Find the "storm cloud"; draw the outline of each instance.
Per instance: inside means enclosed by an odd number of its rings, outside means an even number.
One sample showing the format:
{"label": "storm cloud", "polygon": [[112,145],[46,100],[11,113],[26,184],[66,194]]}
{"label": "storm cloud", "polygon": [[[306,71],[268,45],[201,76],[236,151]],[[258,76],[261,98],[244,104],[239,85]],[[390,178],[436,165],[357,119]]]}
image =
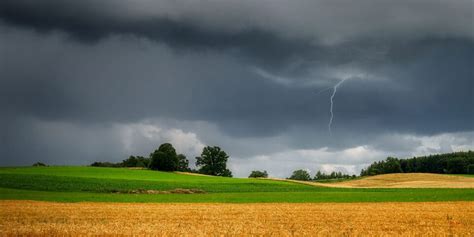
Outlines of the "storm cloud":
{"label": "storm cloud", "polygon": [[[171,142],[191,159],[206,145],[219,145],[231,154],[231,168],[238,176],[244,176],[252,169],[268,169],[270,174],[283,177],[291,172],[288,168],[337,169],[353,173],[374,160],[382,159],[388,155],[405,156],[473,149],[474,111],[474,34],[472,30],[473,14],[471,1],[412,1],[408,2],[378,1],[257,1],[224,2],[220,1],[55,1],[0,1],[0,107],[2,112],[0,142],[1,165],[28,165],[38,160],[54,164],[88,164],[96,160],[118,161],[131,154],[146,155],[163,142]],[[348,80],[338,89],[335,99],[333,134],[328,133],[330,87],[344,78]]]}

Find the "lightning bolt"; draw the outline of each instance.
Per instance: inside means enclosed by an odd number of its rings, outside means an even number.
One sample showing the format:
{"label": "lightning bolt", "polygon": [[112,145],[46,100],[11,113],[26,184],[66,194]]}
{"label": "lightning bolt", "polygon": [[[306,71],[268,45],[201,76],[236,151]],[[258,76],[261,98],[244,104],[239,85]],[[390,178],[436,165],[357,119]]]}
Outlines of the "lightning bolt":
{"label": "lightning bolt", "polygon": [[337,88],[347,80],[347,78],[340,80],[339,82],[335,84],[333,88],[333,92],[330,98],[330,117],[328,125],[328,130],[330,135],[332,135],[332,131],[331,129],[334,116],[333,110],[334,102],[334,98],[336,94],[337,90]]}

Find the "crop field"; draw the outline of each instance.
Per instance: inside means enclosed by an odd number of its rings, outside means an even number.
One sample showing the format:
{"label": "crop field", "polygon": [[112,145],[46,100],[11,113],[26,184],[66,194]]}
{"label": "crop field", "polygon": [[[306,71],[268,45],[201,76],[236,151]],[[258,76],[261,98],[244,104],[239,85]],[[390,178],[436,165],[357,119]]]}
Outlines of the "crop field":
{"label": "crop field", "polygon": [[0,235],[47,236],[82,235],[118,235],[191,236],[240,236],[244,235],[267,236],[378,236],[386,235],[427,236],[449,235],[454,236],[472,236],[474,232],[474,202],[400,203],[357,203],[283,204],[279,203],[267,204],[169,204],[91,203],[61,203],[26,201],[0,201]]}
{"label": "crop field", "polygon": [[429,235],[473,236],[474,226],[474,188],[470,188],[474,181],[471,176],[429,175],[425,174],[385,175],[327,184],[266,179],[228,178],[121,168],[69,167],[25,167],[21,168],[0,168],[0,236],[118,235],[201,236],[234,236],[238,235],[269,236],[334,236]]}
{"label": "crop field", "polygon": [[7,188],[30,190],[47,191],[74,192],[85,192],[108,193],[116,191],[124,191],[141,189],[152,190],[170,190],[178,188],[191,189],[202,189],[209,193],[236,192],[264,192],[269,191],[276,192],[307,191],[315,188],[304,185],[300,185],[291,183],[268,180],[245,179],[190,175],[156,171],[119,168],[75,167],[29,167],[27,168],[0,168],[0,187]]}
{"label": "crop field", "polygon": [[[7,200],[28,200],[74,202],[88,201],[109,202],[198,202],[202,203],[215,202],[244,203],[267,202],[400,202],[461,201],[474,201],[474,189],[467,188],[463,189],[437,188],[426,189],[422,188],[383,188],[373,189],[324,187],[278,180],[213,177],[182,174],[144,170],[139,170],[120,168],[70,167],[28,167],[24,168],[0,168],[0,199]],[[171,191],[177,189],[195,189],[205,192],[198,194],[131,194],[137,190]],[[468,179],[474,182],[472,178],[458,177]]]}
{"label": "crop field", "polygon": [[345,188],[474,188],[474,180],[472,175],[447,175],[439,174],[417,173],[398,173],[396,174],[386,174],[367,177],[360,179],[339,182],[319,183],[294,181],[296,182],[309,184],[317,186]]}

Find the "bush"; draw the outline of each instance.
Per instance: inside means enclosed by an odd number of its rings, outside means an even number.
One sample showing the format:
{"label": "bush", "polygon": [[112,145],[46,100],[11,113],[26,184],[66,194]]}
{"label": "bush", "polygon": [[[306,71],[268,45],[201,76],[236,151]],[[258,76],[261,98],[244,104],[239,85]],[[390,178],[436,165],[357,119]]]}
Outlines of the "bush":
{"label": "bush", "polygon": [[255,170],[256,171],[252,171],[249,176],[249,178],[267,178],[268,176],[268,175],[267,171],[263,170],[265,171],[261,171]]}
{"label": "bush", "polygon": [[308,172],[300,169],[293,172],[293,174],[287,179],[298,180],[307,181],[311,180],[311,178]]}
{"label": "bush", "polygon": [[129,158],[122,161],[122,163],[117,164],[121,166],[124,167],[148,167],[149,164],[151,159],[140,156],[130,156]]}
{"label": "bush", "polygon": [[120,163],[103,162],[95,162],[90,165],[90,166],[95,167],[112,167],[116,168],[118,167],[122,167]]}
{"label": "bush", "polygon": [[38,167],[43,167],[47,166],[47,165],[41,162],[37,162],[35,163],[31,166]]}

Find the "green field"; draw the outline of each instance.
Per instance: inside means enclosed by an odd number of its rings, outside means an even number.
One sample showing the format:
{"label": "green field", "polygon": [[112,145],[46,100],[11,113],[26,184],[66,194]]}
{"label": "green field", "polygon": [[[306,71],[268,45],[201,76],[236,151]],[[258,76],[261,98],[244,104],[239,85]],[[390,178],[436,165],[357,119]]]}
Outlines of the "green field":
{"label": "green field", "polygon": [[[145,170],[137,170],[121,168],[73,167],[24,167],[22,168],[0,168],[0,199],[7,200],[36,200],[70,202],[90,201],[111,202],[233,202],[237,203],[254,202],[382,202],[399,201],[403,202],[418,201],[474,201],[474,189],[362,189],[318,187],[290,182],[258,179],[216,177],[191,175]],[[123,194],[128,191],[139,189],[169,191],[177,188],[192,189],[199,189],[207,192],[203,194]]]}
{"label": "green field", "polygon": [[474,174],[456,174],[456,176],[460,176],[474,178]]}

